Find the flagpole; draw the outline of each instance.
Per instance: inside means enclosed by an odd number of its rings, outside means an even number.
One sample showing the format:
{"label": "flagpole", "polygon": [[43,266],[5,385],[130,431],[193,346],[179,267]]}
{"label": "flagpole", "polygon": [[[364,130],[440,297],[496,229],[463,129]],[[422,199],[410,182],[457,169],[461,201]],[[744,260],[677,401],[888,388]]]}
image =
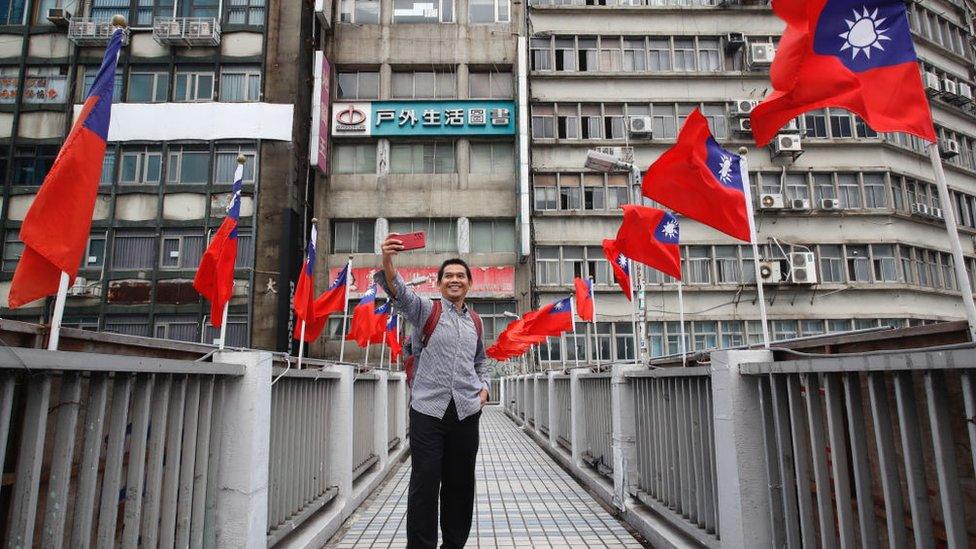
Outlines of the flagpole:
{"label": "flagpole", "polygon": [[383,332],[381,344],[381,351],[379,361],[379,369],[383,369],[383,362],[386,349],[386,345],[387,329],[386,322],[383,325]]}
{"label": "flagpole", "polygon": [[682,356],[682,365],[687,366],[687,349],[686,342],[685,319],[683,296],[683,283],[680,279],[678,282],[678,296],[679,312],[680,334],[681,340],[680,345],[680,349]]}
{"label": "flagpole", "polygon": [[229,299],[223,309],[220,336],[219,350],[223,350],[225,347],[226,337],[227,323],[229,307]]}
{"label": "flagpole", "polygon": [[364,361],[364,370],[368,368],[369,354],[371,344],[368,340],[365,350]]}
{"label": "flagpole", "polygon": [[60,332],[68,287],[70,281],[68,273],[61,271],[60,276],[59,287],[56,296],[50,327],[48,346],[48,350],[57,350],[59,342]]}
{"label": "flagpole", "polygon": [[[753,260],[762,328],[764,346],[766,349],[770,348],[770,340],[765,298],[764,297],[764,286],[760,270],[760,260],[751,186],[748,169],[747,148],[742,146],[738,151],[740,155],[740,167],[743,184],[749,226]],[[970,327],[972,332],[973,322],[976,318],[976,309],[973,309],[974,316],[970,318]],[[970,306],[973,301],[970,297]]]}
{"label": "flagpole", "polygon": [[954,206],[948,187],[937,141],[928,145],[929,154],[935,177],[947,232],[949,236],[949,242],[953,260],[953,265],[958,287],[961,293],[968,323],[970,337],[971,341],[976,341],[976,305],[974,301],[972,288],[966,267],[965,260],[958,233],[958,229]]}
{"label": "flagpole", "polygon": [[644,339],[638,324],[638,310],[636,280],[636,272],[635,267],[640,269],[634,261],[628,259],[630,272],[631,300],[631,309],[634,335],[635,353],[635,360],[641,364],[645,364],[644,355],[642,347]]}
{"label": "flagpole", "polygon": [[599,369],[600,365],[600,353],[599,338],[597,330],[595,290],[595,281],[593,277],[589,278],[590,284],[590,297],[592,305],[592,324],[594,332],[594,348],[595,352],[594,356],[596,365]]}
{"label": "flagpole", "polygon": [[302,320],[300,332],[300,340],[298,358],[297,365],[297,369],[301,370],[304,349],[306,329],[306,321]]}
{"label": "flagpole", "polygon": [[[573,333],[574,336],[573,341],[575,363],[575,367],[578,368],[580,367],[579,352],[578,345],[576,324],[575,299],[570,299],[571,317],[572,321]],[[584,351],[585,349],[585,343],[584,345]]]}
{"label": "flagpole", "polygon": [[348,319],[348,311],[349,289],[352,276],[351,267],[353,258],[350,254],[347,264],[345,291],[345,294],[343,304],[343,317],[339,361],[340,363],[344,361],[344,354],[346,338],[346,334]]}

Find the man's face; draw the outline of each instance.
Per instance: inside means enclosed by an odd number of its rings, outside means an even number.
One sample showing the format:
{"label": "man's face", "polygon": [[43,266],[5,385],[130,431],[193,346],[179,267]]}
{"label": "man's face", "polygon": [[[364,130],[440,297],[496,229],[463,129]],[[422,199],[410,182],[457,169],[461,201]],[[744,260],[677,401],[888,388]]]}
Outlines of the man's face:
{"label": "man's face", "polygon": [[471,280],[468,278],[466,270],[463,265],[448,265],[445,269],[442,277],[438,284],[443,296],[452,301],[456,301],[464,298],[471,286]]}

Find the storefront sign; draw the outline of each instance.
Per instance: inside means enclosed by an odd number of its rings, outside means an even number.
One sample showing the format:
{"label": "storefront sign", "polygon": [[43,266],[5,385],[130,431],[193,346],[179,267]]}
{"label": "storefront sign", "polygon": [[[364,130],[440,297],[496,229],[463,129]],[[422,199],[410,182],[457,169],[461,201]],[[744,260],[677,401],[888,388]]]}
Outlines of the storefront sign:
{"label": "storefront sign", "polygon": [[327,57],[323,54],[321,68],[321,91],[319,99],[320,105],[320,110],[318,124],[319,128],[318,143],[318,160],[317,167],[324,173],[328,173],[330,134],[331,126],[330,122],[331,108],[330,84],[331,80],[331,66]]}
{"label": "storefront sign", "polygon": [[[513,266],[501,266],[499,267],[472,267],[473,284],[468,297],[514,297],[515,270]],[[423,283],[413,288],[418,294],[426,296],[440,296],[440,291],[436,285],[438,267],[401,267],[396,269],[402,278],[409,282],[419,277],[424,279]],[[368,286],[377,268],[355,268],[351,269],[353,275],[350,288],[350,298],[358,297]],[[341,268],[332,268],[330,272],[330,281],[335,279]]]}
{"label": "storefront sign", "polygon": [[334,104],[331,129],[334,137],[359,137],[363,136],[386,137],[434,136],[468,135],[473,136],[513,135],[515,131],[515,107],[513,101],[481,100],[448,100],[444,101],[382,101]]}
{"label": "storefront sign", "polygon": [[[66,102],[67,77],[62,76],[45,76],[41,77],[26,77],[23,93],[25,104],[62,104]],[[16,103],[19,83],[19,77],[0,77],[0,104],[11,104]]]}

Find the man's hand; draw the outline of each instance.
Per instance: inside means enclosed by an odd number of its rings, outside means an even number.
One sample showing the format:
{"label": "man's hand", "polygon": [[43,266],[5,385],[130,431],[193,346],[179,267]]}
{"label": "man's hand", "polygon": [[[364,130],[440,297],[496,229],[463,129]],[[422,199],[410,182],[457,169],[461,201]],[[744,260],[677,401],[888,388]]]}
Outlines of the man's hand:
{"label": "man's hand", "polygon": [[482,389],[480,392],[480,406],[483,408],[488,402],[489,397],[489,393],[487,389]]}
{"label": "man's hand", "polygon": [[393,298],[395,296],[395,289],[396,271],[393,258],[404,248],[402,241],[398,239],[396,233],[391,233],[382,244],[381,248],[382,252],[384,273],[389,291],[394,292]]}

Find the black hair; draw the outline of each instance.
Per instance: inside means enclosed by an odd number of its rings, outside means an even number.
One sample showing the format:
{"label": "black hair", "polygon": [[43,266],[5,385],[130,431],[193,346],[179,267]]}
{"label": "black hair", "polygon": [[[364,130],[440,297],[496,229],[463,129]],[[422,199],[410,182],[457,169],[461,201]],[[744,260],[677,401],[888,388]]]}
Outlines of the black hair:
{"label": "black hair", "polygon": [[457,258],[452,258],[444,261],[440,267],[438,271],[437,278],[437,282],[440,282],[442,280],[446,267],[450,265],[460,265],[464,267],[469,281],[473,280],[472,279],[472,274],[469,266],[463,259]]}

